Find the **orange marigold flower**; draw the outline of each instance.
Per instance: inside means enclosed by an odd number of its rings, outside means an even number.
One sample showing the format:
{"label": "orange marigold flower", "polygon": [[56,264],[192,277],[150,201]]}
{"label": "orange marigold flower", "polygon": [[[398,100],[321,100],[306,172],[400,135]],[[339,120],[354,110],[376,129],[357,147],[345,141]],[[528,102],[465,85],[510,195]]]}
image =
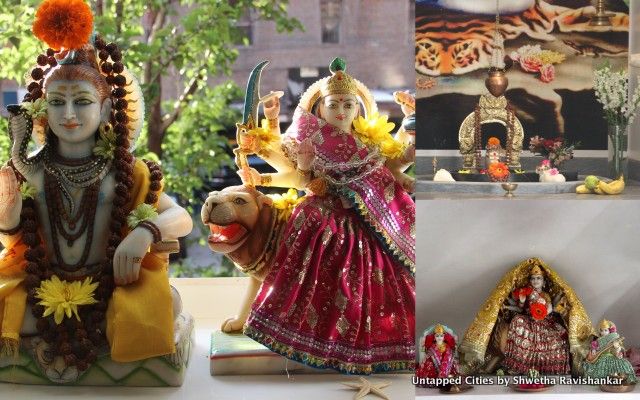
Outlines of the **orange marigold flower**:
{"label": "orange marigold flower", "polygon": [[498,163],[493,163],[489,165],[487,172],[490,177],[491,178],[498,181],[503,181],[507,179],[510,173],[507,165],[503,163],[497,162]]}
{"label": "orange marigold flower", "polygon": [[488,147],[495,146],[495,147],[500,146],[501,142],[500,141],[497,137],[490,137],[488,140],[487,145]]}
{"label": "orange marigold flower", "polygon": [[93,28],[93,16],[89,5],[82,0],[44,0],[36,12],[35,18],[32,29],[36,37],[43,41],[50,47],[55,50],[67,49],[72,50],[79,49],[89,41]]}

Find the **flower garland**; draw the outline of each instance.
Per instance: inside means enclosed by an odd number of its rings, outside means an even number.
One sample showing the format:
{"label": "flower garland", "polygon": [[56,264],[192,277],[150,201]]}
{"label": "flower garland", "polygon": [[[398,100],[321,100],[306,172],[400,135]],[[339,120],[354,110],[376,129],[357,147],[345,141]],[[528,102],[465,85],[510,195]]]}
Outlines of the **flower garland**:
{"label": "flower garland", "polygon": [[275,208],[283,210],[292,207],[294,207],[302,201],[304,196],[299,198],[297,190],[290,188],[287,192],[280,194],[269,194],[268,196],[272,199],[273,203],[272,204]]}
{"label": "flower garland", "polygon": [[280,194],[272,194],[266,195],[272,199],[272,205],[275,209],[283,211],[277,214],[279,219],[282,221],[287,220],[292,213],[294,208],[304,200],[304,196],[299,197],[296,189],[290,188],[287,192]]}
{"label": "flower garland", "polygon": [[405,150],[405,146],[393,138],[390,133],[394,129],[395,124],[388,121],[388,116],[385,115],[381,116],[377,112],[366,118],[359,116],[353,123],[354,130],[358,139],[368,146],[377,148],[385,158],[395,159],[401,157]]}

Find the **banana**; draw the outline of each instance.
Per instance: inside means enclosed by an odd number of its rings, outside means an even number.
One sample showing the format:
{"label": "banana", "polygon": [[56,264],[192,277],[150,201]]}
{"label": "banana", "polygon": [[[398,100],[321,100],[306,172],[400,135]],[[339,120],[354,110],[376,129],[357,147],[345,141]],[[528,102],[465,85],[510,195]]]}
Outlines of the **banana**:
{"label": "banana", "polygon": [[597,194],[602,195],[606,194],[606,193],[602,191],[600,187],[599,186],[597,187],[592,191]]}
{"label": "banana", "polygon": [[622,193],[625,187],[625,183],[622,176],[619,178],[611,182],[607,183],[600,181],[598,184],[598,188],[603,192],[610,195],[616,195]]}
{"label": "banana", "polygon": [[579,185],[576,189],[576,193],[579,194],[589,194],[593,192],[585,186],[587,185],[581,184],[583,185]]}

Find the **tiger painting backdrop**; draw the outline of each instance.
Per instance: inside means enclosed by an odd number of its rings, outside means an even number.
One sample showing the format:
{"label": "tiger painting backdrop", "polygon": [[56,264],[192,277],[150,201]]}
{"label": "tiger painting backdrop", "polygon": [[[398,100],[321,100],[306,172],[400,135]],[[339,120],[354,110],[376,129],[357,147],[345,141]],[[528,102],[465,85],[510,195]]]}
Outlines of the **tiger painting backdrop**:
{"label": "tiger painting backdrop", "polygon": [[[563,134],[569,141],[580,142],[579,150],[607,149],[606,123],[593,91],[593,69],[608,61],[615,69],[627,68],[629,17],[628,0],[610,0],[606,2],[608,11],[612,14],[612,27],[595,30],[589,26],[590,16],[596,11],[589,0],[499,0],[500,18],[499,30],[504,38],[505,54],[515,60],[508,72],[509,86],[506,94],[525,130],[524,146],[526,151],[530,136],[555,137]],[[488,92],[484,84],[494,44],[496,0],[418,0],[416,5],[415,68],[418,74],[417,87],[417,148],[422,149],[458,149],[458,130],[464,118],[474,110],[480,95]],[[484,132],[494,129],[499,131],[501,127],[490,124],[482,127],[484,141],[488,135],[502,136],[502,132]]]}

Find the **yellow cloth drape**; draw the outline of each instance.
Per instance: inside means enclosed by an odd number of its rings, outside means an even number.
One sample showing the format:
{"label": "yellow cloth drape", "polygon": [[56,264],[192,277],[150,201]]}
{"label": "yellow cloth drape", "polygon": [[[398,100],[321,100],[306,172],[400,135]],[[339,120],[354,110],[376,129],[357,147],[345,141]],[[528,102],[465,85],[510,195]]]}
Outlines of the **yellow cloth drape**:
{"label": "yellow cloth drape", "polygon": [[[111,298],[107,312],[107,338],[111,347],[111,358],[115,361],[128,362],[176,352],[173,337],[173,318],[172,297],[168,279],[168,261],[148,252],[142,262],[138,281],[129,285],[116,287]],[[143,161],[137,160],[133,171],[134,183],[131,194],[130,210],[134,209],[145,200],[148,190],[150,181],[148,168]]]}
{"label": "yellow cloth drape", "polygon": [[111,347],[111,358],[115,361],[128,362],[176,352],[173,337],[173,319],[172,298],[168,278],[167,263],[156,255],[149,253],[143,259],[138,281],[132,284],[117,287],[114,291],[107,312],[107,337]]}
{"label": "yellow cloth drape", "polygon": [[460,357],[470,363],[474,362],[481,363],[484,358],[493,330],[505,301],[513,292],[516,288],[525,286],[529,279],[531,269],[536,266],[540,267],[545,273],[552,290],[551,296],[561,294],[566,298],[569,308],[568,312],[563,317],[567,326],[570,349],[575,358],[584,344],[589,343],[590,337],[595,333],[591,322],[581,301],[571,287],[549,266],[538,258],[531,258],[521,262],[505,274],[494,290],[481,307],[469,328],[466,332],[458,350]]}
{"label": "yellow cloth drape", "polygon": [[[168,281],[168,261],[148,252],[142,262],[139,280],[133,284],[118,287],[114,290],[107,312],[107,338],[111,347],[111,356],[114,361],[126,362],[173,353],[175,349],[173,338],[173,314],[171,290]],[[5,341],[9,340],[18,341],[26,306],[26,292],[22,281],[26,275],[24,271],[26,264],[24,253],[27,247],[19,240],[0,254],[0,338]],[[144,201],[149,190],[150,174],[147,166],[143,161],[137,160],[134,166],[133,180],[134,184],[128,209],[132,210]]]}
{"label": "yellow cloth drape", "polygon": [[22,282],[26,274],[23,269],[27,266],[24,257],[24,253],[27,247],[20,239],[9,248],[5,249],[0,253],[0,318],[0,339],[3,344],[2,352],[6,352],[5,344],[13,342],[17,345],[26,307],[26,290]]}

